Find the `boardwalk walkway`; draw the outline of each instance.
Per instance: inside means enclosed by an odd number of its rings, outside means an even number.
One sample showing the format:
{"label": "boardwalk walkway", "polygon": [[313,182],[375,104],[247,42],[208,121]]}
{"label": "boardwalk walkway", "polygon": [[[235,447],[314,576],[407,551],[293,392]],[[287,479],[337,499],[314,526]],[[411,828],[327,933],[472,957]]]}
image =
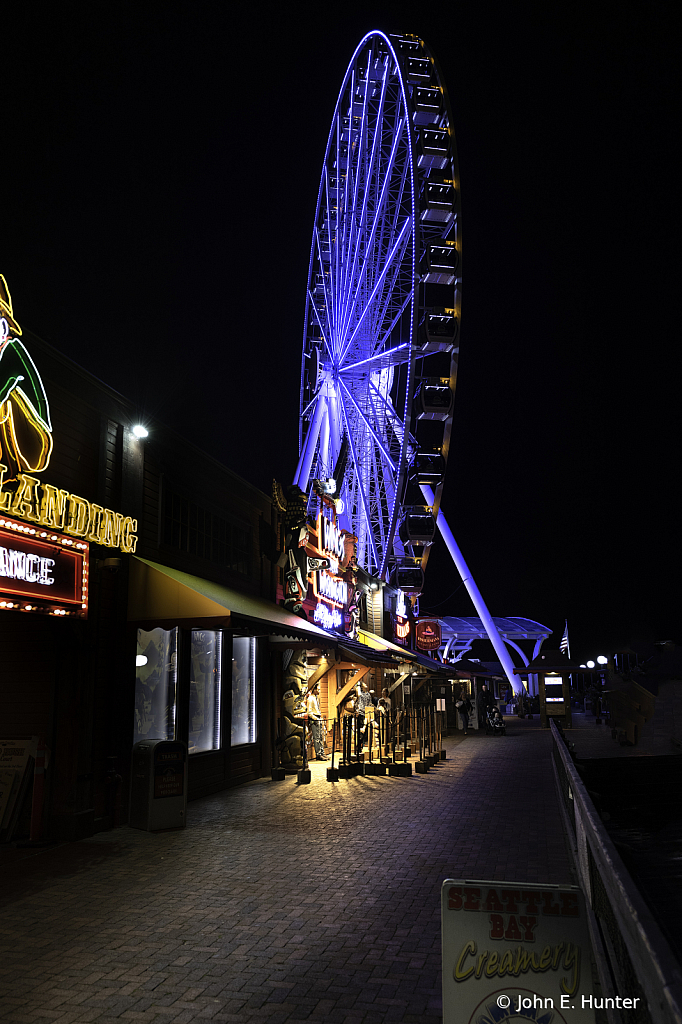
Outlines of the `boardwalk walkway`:
{"label": "boardwalk walkway", "polygon": [[448,760],[424,775],[409,779],[361,778],[328,785],[322,764],[313,764],[313,783],[309,788],[263,780],[190,804],[186,831],[152,835],[124,827],[2,867],[0,986],[0,1021],[16,1024],[134,1021],[172,1024],[199,1021],[287,1024],[304,1021],[343,1024],[440,1021],[440,884],[446,876],[553,882],[572,882],[554,787],[549,736],[536,721],[509,720],[506,738],[479,736],[447,740]]}

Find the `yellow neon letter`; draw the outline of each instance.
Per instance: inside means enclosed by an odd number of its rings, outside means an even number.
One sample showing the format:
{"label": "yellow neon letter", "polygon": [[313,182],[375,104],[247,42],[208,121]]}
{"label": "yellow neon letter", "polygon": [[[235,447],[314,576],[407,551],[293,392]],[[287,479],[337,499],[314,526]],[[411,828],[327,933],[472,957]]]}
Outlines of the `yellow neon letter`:
{"label": "yellow neon letter", "polygon": [[100,531],[101,543],[105,546],[116,548],[119,547],[121,536],[123,517],[120,513],[116,513],[106,508],[103,513],[102,525]]}
{"label": "yellow neon letter", "polygon": [[11,492],[3,490],[3,484],[5,475],[9,469],[5,464],[0,464],[0,511],[9,512],[12,498]]}
{"label": "yellow neon letter", "polygon": [[58,488],[50,484],[42,484],[43,492],[41,507],[40,523],[52,529],[59,530],[63,529],[64,514],[66,507],[66,502],[69,497],[69,492]]}
{"label": "yellow neon letter", "polygon": [[100,536],[102,524],[102,516],[104,509],[100,506],[93,503],[90,507],[90,514],[87,533],[87,540],[96,543],[100,543]]}
{"label": "yellow neon letter", "polygon": [[37,489],[40,483],[39,479],[21,472],[17,474],[18,486],[11,509],[13,514],[38,523],[40,519],[39,510],[39,503]]}
{"label": "yellow neon letter", "polygon": [[127,517],[123,521],[121,527],[121,551],[125,553],[134,553],[136,548],[137,538],[135,535],[137,528],[137,520]]}
{"label": "yellow neon letter", "polygon": [[86,500],[76,495],[71,494],[69,497],[69,508],[67,521],[65,527],[65,532],[73,536],[81,537],[85,535],[90,518],[90,503]]}

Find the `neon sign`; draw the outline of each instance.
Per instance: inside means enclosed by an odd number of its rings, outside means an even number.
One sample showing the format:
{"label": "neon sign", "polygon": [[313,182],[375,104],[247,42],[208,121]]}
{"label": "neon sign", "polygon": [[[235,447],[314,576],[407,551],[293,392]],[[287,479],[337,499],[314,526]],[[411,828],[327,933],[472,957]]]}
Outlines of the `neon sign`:
{"label": "neon sign", "polygon": [[346,581],[338,577],[330,575],[322,570],[317,573],[316,587],[315,591],[318,598],[330,605],[336,607],[343,607],[347,604],[348,598],[348,587]]}
{"label": "neon sign", "polygon": [[9,514],[52,531],[63,531],[71,536],[112,548],[120,548],[123,553],[135,553],[137,521],[105,508],[51,484],[42,483],[40,479],[29,474],[47,469],[53,448],[52,430],[48,400],[42,380],[27,349],[17,336],[23,332],[14,318],[11,297],[4,276],[0,275],[0,513]]}
{"label": "neon sign", "polygon": [[33,583],[38,583],[43,586],[51,586],[55,581],[51,574],[55,563],[54,559],[42,557],[34,553],[22,551],[12,548],[7,548],[0,546],[0,576],[22,580]]}
{"label": "neon sign", "polygon": [[0,513],[7,513],[54,531],[63,531],[71,536],[76,537],[111,548],[120,548],[123,553],[134,553],[137,542],[137,520],[127,517],[49,484],[44,484],[37,478],[25,473],[17,473],[17,480],[5,482],[6,466],[0,463]]}
{"label": "neon sign", "polygon": [[399,589],[396,600],[396,606],[395,635],[398,640],[405,640],[409,634],[410,630],[410,623],[408,617],[405,595],[403,591]]}
{"label": "neon sign", "polygon": [[41,471],[49,464],[53,443],[48,400],[43,383],[30,355],[18,337],[23,332],[14,318],[11,297],[4,276],[0,275],[0,455],[9,462],[14,473],[22,470]]}
{"label": "neon sign", "polygon": [[59,617],[68,615],[86,618],[88,605],[89,546],[86,542],[55,534],[0,517],[0,610],[12,610],[47,613]]}
{"label": "neon sign", "polygon": [[328,629],[340,629],[343,623],[343,614],[336,608],[330,608],[321,603],[318,603],[314,613],[314,621],[323,628]]}
{"label": "neon sign", "polygon": [[340,562],[343,561],[345,553],[345,543],[343,534],[332,520],[324,516],[321,511],[318,513],[317,526],[318,543],[322,553],[330,556]]}

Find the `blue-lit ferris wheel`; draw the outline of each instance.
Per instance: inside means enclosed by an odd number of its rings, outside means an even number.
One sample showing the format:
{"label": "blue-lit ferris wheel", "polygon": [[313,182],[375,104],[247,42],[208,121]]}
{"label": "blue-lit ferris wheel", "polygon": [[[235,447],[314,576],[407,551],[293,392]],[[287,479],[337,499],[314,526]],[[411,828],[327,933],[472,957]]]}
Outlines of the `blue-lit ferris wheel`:
{"label": "blue-lit ferris wheel", "polygon": [[353,54],[340,91],[324,159],[313,233],[306,300],[300,396],[300,456],[295,482],[306,492],[312,479],[335,480],[340,525],[357,536],[358,563],[370,573],[388,579],[390,574],[422,572],[434,531],[448,456],[457,366],[457,341],[461,296],[461,239],[459,181],[452,121],[445,86],[435,60],[422,40],[415,36],[388,36],[376,31],[366,35]]}

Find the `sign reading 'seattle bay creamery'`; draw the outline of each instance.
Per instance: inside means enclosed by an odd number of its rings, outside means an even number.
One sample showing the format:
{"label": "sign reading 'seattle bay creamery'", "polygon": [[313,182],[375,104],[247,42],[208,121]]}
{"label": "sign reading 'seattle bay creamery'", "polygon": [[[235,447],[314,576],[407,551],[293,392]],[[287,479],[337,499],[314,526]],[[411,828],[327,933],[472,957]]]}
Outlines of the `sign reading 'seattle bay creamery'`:
{"label": "sign reading 'seattle bay creamery'", "polygon": [[37,474],[47,470],[53,448],[53,437],[48,398],[41,378],[31,356],[20,338],[21,328],[14,318],[11,297],[4,278],[0,274],[0,515],[16,517],[44,530],[62,532],[70,536],[133,554],[136,546],[137,521],[41,480]]}
{"label": "sign reading 'seattle bay creamery'", "polygon": [[447,879],[443,882],[441,906],[442,934],[443,1024],[574,1024],[594,1024],[595,995],[592,989],[591,950],[583,893],[578,887],[509,882]]}

